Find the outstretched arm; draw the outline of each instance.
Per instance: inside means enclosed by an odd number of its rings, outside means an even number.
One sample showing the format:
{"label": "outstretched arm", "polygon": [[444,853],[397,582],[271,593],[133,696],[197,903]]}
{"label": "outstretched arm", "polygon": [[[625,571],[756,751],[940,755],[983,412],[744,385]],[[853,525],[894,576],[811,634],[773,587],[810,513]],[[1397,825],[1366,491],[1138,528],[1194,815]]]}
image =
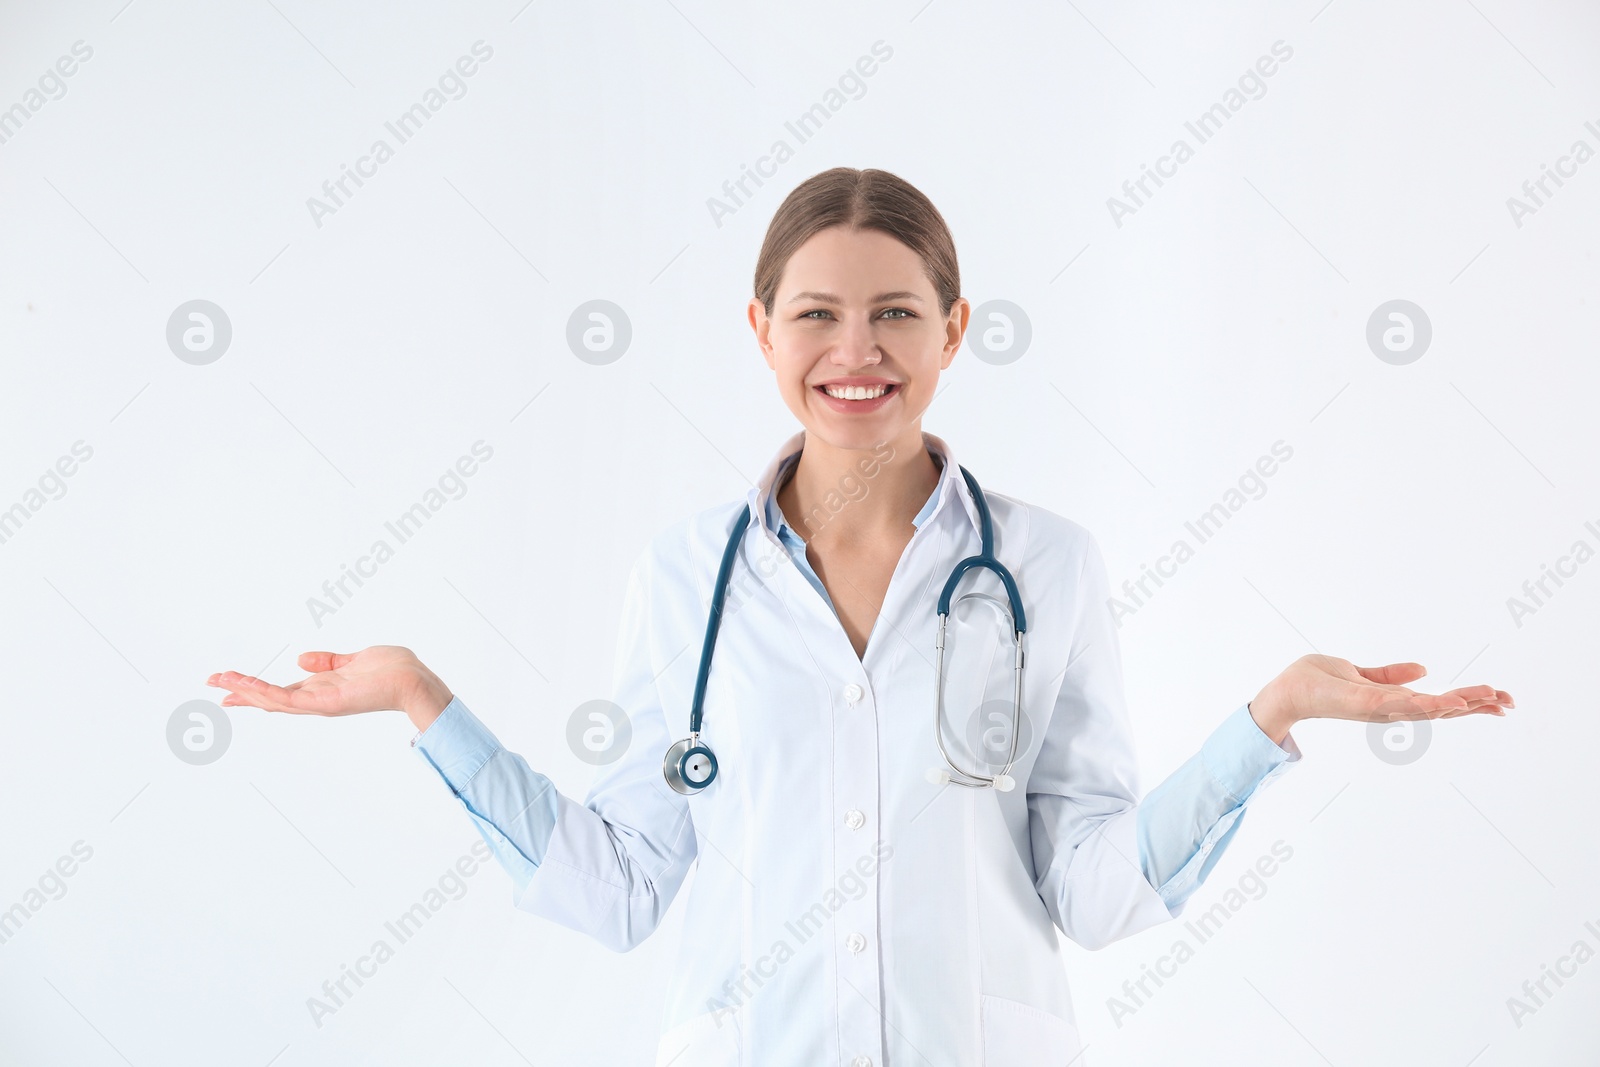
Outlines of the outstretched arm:
{"label": "outstretched arm", "polygon": [[1075,597],[1074,647],[1027,788],[1037,890],[1056,924],[1074,941],[1094,949],[1173,917],[1206,876],[1236,832],[1248,801],[1301,757],[1289,729],[1304,718],[1325,717],[1378,722],[1502,713],[1513,703],[1509,694],[1484,684],[1430,696],[1405,687],[1426,672],[1414,662],[1365,669],[1328,655],[1303,656],[1223,721],[1195,755],[1140,802],[1132,738],[1124,700],[1120,651],[1115,623],[1106,605],[1109,591],[1102,554],[1090,536]]}
{"label": "outstretched arm", "polygon": [[658,673],[650,623],[651,549],[635,562],[629,579],[616,660],[613,699],[629,715],[633,740],[623,756],[602,768],[582,805],[560,792],[520,756],[505,749],[485,725],[405,648],[378,645],[351,655],[312,651],[299,657],[299,666],[316,674],[283,687],[232,672],[213,675],[208,683],[231,691],[221,704],[326,716],[392,709],[404,710],[420,732],[412,741],[415,751],[435,769],[513,878],[515,905],[589,935],[615,951],[627,951],[655,930],[683,881],[698,849],[687,800],[670,790],[662,778],[660,755],[668,747],[667,725],[654,682]]}
{"label": "outstretched arm", "polygon": [[1264,688],[1253,701],[1233,712],[1206,741],[1199,752],[1148,794],[1140,804],[1138,827],[1141,867],[1176,917],[1187,899],[1202,884],[1236,832],[1247,805],[1260,790],[1302,756],[1289,732],[1293,723],[1320,716],[1378,723],[1469,714],[1504,714],[1504,708],[1514,706],[1509,694],[1486,685],[1466,687],[1435,695],[1415,692],[1404,685],[1426,675],[1420,663],[1400,663],[1364,669],[1337,657],[1310,655],[1298,660]]}

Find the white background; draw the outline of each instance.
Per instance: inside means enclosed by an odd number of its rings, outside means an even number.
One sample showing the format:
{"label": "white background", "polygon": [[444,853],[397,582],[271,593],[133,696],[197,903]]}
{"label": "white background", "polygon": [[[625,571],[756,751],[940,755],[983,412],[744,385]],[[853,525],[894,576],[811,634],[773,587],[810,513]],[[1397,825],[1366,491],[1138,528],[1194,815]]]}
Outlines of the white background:
{"label": "white background", "polygon": [[[639,1063],[650,1060],[682,908],[626,957],[511,908],[509,879],[491,864],[319,1029],[305,1006],[478,839],[396,713],[330,721],[232,709],[232,746],[210,766],[182,763],[167,746],[167,719],[220,669],[294,680],[300,650],[413,647],[508,745],[578,798],[593,775],[565,742],[571,710],[606,693],[626,567],[655,530],[742,493],[794,425],[743,321],[760,238],[784,193],[836,164],[893,170],[929,194],[955,231],[967,297],[1024,308],[1032,344],[1005,366],[962,351],[925,420],[985,485],[1082,521],[1104,546],[1113,585],[1135,578],[1280,439],[1294,456],[1122,629],[1128,689],[1148,789],[1289,661],[1314,649],[1365,664],[1420,660],[1430,691],[1487,682],[1515,695],[1514,712],[1438,723],[1421,759],[1387,764],[1357,724],[1311,721],[1294,730],[1306,758],[1261,796],[1187,915],[1203,913],[1280,839],[1294,851],[1265,887],[1120,1027],[1106,1004],[1184,934],[1181,919],[1092,954],[1068,945],[1089,1064],[1593,1064],[1600,1036],[1600,962],[1590,962],[1518,1027],[1506,1002],[1600,923],[1592,647],[1600,563],[1590,562],[1518,626],[1506,602],[1600,523],[1593,408],[1600,161],[1591,161],[1518,227],[1505,202],[1600,124],[1600,12],[1581,2],[1247,3],[1131,10],[1120,5],[638,3],[625,12],[542,2],[346,5],[115,1],[3,7],[0,108],[11,107],[80,39],[94,54],[0,149],[0,509],[12,507],[80,439],[94,454],[0,549],[5,700],[0,909],[15,905],[78,840],[93,854],[0,948],[0,1059],[9,1064]],[[1294,51],[1252,99],[1120,228],[1105,204],[1280,39]],[[333,616],[314,625],[307,604],[480,439],[494,457]],[[494,55],[368,183],[318,227],[306,205],[480,39]],[[166,319],[193,298],[220,304],[234,331],[223,358],[195,367],[166,347]],[[1369,314],[1397,297],[1426,310],[1433,344],[1407,366],[1379,361],[1364,339]],[[595,367],[567,347],[567,318],[592,298],[624,308],[634,340],[617,362]],[[785,130],[881,39],[893,54],[806,144]],[[706,203],[782,137],[795,154],[719,227]]]}

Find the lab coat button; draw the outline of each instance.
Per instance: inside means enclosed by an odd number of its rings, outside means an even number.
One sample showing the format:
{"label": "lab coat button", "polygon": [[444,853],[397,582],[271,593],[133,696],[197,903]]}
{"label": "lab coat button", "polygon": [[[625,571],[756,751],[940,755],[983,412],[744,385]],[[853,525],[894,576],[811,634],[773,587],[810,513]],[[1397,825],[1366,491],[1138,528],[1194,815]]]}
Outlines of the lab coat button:
{"label": "lab coat button", "polygon": [[846,945],[853,954],[858,954],[864,950],[866,943],[865,937],[859,933],[853,933],[847,938]]}
{"label": "lab coat button", "polygon": [[863,1055],[853,1057],[852,1063],[852,1067],[872,1067],[872,1061],[870,1057]]}
{"label": "lab coat button", "polygon": [[853,809],[846,813],[845,819],[846,825],[852,830],[861,828],[864,824],[865,820],[864,814],[858,810]]}
{"label": "lab coat button", "polygon": [[848,703],[853,704],[857,703],[864,695],[864,691],[860,685],[852,683],[844,688],[843,693]]}

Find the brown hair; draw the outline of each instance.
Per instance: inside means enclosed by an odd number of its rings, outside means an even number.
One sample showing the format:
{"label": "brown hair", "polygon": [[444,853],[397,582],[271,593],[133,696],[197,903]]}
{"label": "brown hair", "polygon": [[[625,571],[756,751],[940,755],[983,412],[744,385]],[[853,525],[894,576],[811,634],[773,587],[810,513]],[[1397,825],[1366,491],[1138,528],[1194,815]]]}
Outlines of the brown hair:
{"label": "brown hair", "polygon": [[858,230],[875,230],[896,238],[920,256],[945,316],[960,294],[959,271],[953,239],[942,216],[926,196],[905,180],[885,170],[838,167],[813,175],[791,191],[778,208],[766,232],[754,273],[754,296],[761,301],[768,315],[772,315],[777,287],[790,256],[818,231],[841,225]]}

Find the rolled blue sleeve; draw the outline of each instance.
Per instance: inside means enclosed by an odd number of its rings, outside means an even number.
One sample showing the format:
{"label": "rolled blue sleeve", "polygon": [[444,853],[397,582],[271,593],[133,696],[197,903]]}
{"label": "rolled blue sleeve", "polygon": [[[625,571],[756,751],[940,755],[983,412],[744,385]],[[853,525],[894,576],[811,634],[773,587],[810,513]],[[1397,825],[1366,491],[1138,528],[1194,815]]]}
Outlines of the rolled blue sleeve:
{"label": "rolled blue sleeve", "polygon": [[1176,917],[1188,898],[1204,881],[1238,829],[1248,802],[1302,756],[1294,738],[1287,734],[1281,747],[1260,730],[1246,704],[1231,713],[1211,734],[1196,753],[1143,799],[1138,812],[1137,838],[1141,865],[1148,879]]}
{"label": "rolled blue sleeve", "polygon": [[494,735],[457,696],[449,702],[435,721],[412,739],[411,746],[434,768],[466,811],[504,869],[510,874],[514,884],[513,901],[519,899],[544,857],[557,817],[557,792],[549,778],[532,770],[522,757],[505,749]]}

